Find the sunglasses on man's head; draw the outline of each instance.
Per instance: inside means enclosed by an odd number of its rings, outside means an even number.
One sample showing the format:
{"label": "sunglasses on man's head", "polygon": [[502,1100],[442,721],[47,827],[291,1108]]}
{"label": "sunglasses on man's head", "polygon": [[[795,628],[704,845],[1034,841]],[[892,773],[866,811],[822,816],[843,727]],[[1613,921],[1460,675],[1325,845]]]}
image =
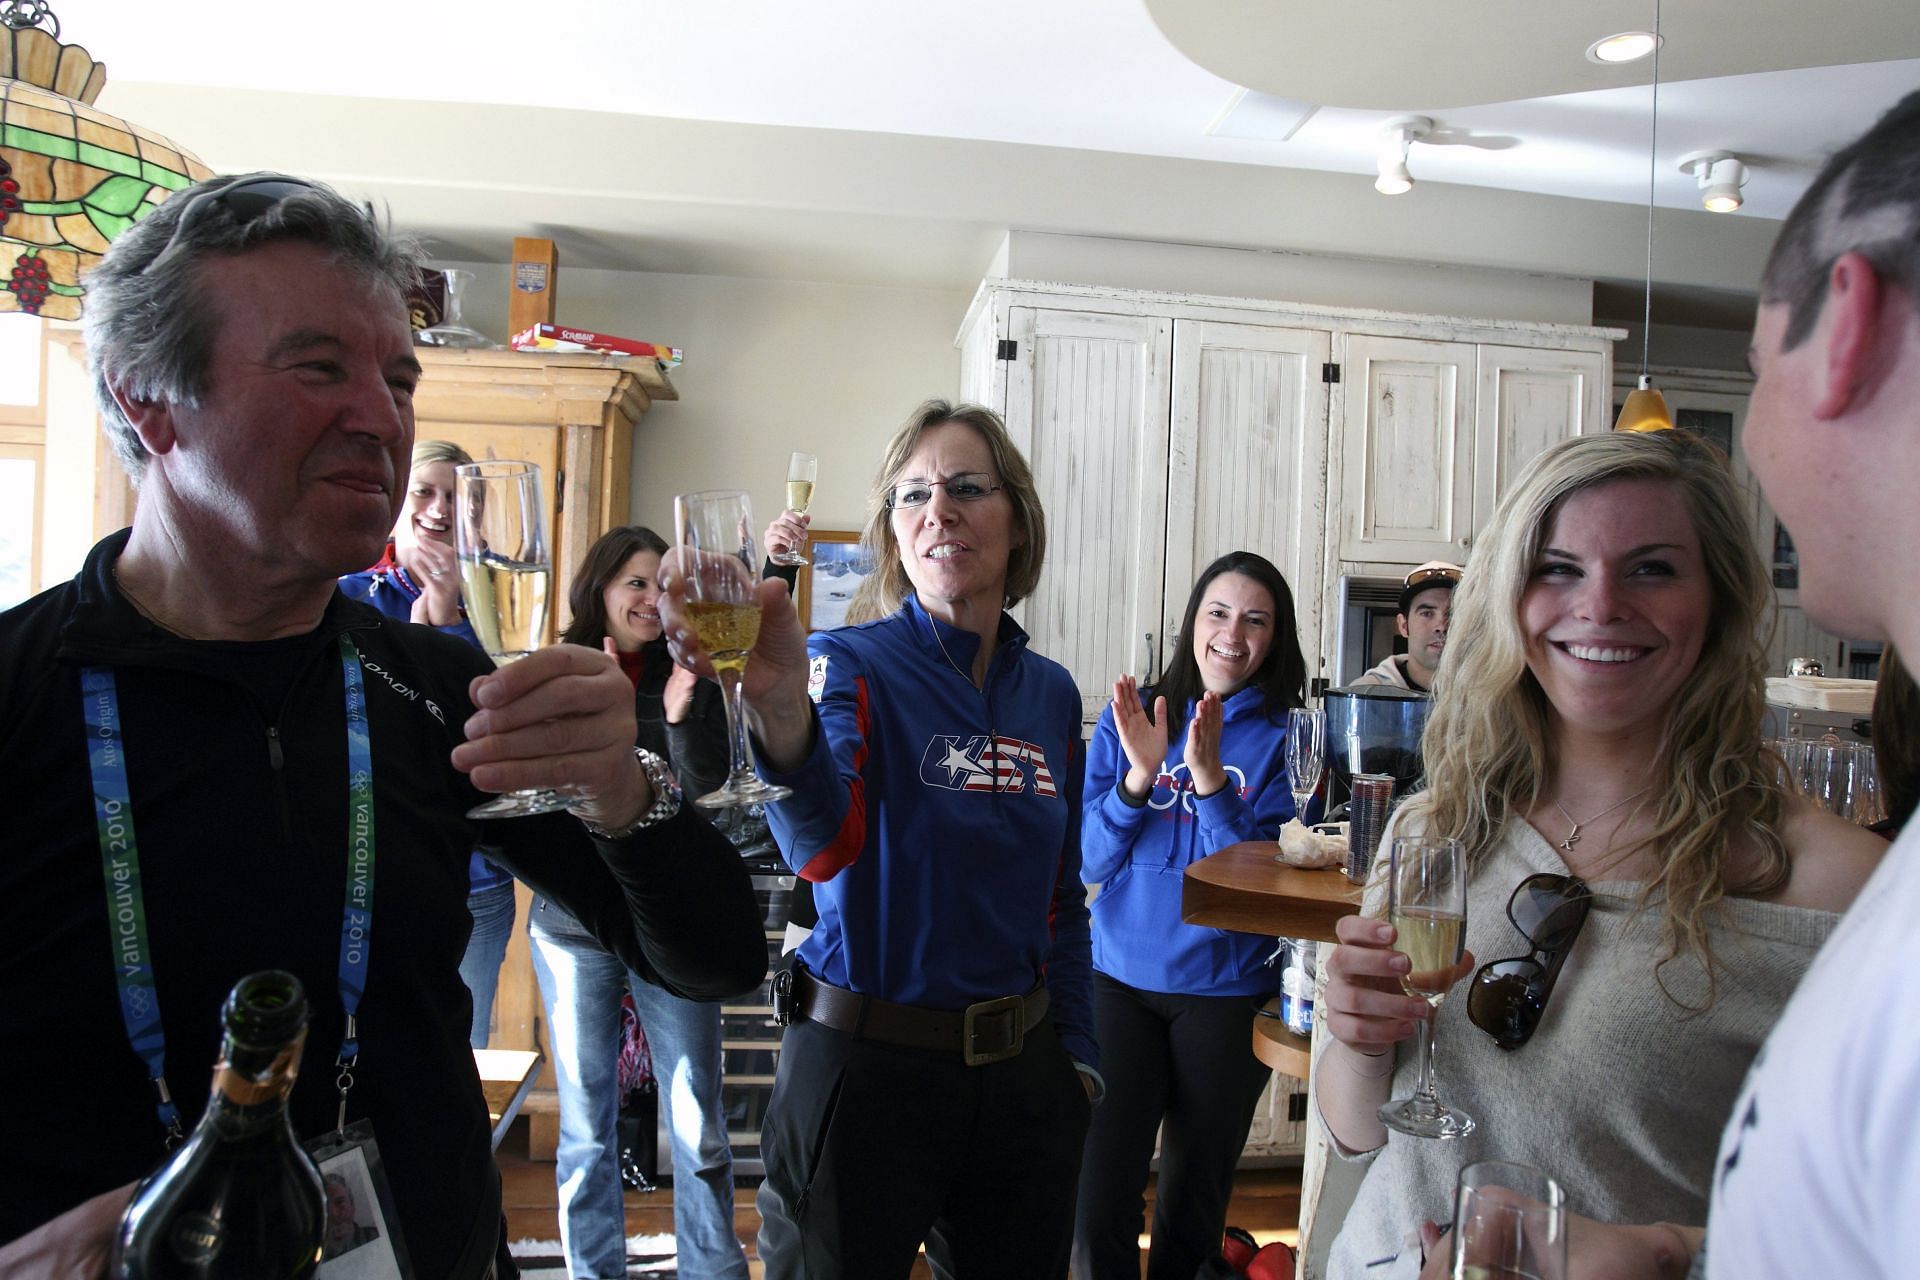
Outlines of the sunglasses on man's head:
{"label": "sunglasses on man's head", "polygon": [[203,190],[187,198],[167,243],[141,271],[141,275],[152,271],[171,256],[182,241],[183,232],[206,218],[215,207],[225,210],[237,226],[245,226],[290,197],[315,192],[317,186],[301,179],[281,176],[268,176],[242,180],[217,189]]}
{"label": "sunglasses on man's head", "polygon": [[1528,954],[1489,962],[1480,968],[1468,992],[1468,1014],[1472,1023],[1488,1033],[1501,1049],[1513,1050],[1525,1044],[1538,1026],[1561,966],[1571,951],[1590,910],[1593,895],[1583,881],[1573,876],[1542,873],[1525,878],[1514,890],[1507,907],[1507,916],[1532,949]]}

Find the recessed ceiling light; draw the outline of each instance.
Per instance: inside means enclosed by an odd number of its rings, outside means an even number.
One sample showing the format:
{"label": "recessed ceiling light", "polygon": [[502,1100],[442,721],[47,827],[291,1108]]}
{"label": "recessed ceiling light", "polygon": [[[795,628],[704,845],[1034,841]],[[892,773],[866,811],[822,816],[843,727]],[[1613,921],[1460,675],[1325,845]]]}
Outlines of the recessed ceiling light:
{"label": "recessed ceiling light", "polygon": [[1643,31],[1629,31],[1614,34],[1596,41],[1586,49],[1586,57],[1593,62],[1610,65],[1632,62],[1647,56],[1652,52],[1658,40],[1654,33]]}

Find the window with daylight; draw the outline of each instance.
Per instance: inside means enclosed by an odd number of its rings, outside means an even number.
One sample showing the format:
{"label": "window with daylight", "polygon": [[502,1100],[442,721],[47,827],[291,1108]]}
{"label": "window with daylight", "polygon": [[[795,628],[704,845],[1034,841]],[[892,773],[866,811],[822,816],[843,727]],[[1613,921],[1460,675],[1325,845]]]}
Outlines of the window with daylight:
{"label": "window with daylight", "polygon": [[10,608],[38,592],[45,474],[46,326],[38,317],[9,314],[0,317],[0,609]]}

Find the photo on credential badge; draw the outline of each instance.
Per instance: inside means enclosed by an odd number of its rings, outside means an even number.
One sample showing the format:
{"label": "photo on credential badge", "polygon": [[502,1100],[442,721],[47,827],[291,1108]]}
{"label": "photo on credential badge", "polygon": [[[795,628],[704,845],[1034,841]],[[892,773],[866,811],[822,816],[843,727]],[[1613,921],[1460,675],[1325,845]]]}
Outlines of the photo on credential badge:
{"label": "photo on credential badge", "polygon": [[797,604],[801,622],[809,632],[833,629],[845,625],[847,610],[862,583],[875,570],[874,561],[859,541],[858,531],[811,530],[808,537],[807,552],[812,564],[800,569],[797,585]]}
{"label": "photo on credential badge", "polygon": [[352,1127],[344,1140],[311,1148],[322,1177],[327,1219],[322,1236],[322,1261],[314,1273],[317,1280],[412,1280],[412,1273],[400,1241],[386,1214],[389,1198],[376,1189],[379,1178],[371,1161],[379,1161],[377,1146],[352,1140]]}

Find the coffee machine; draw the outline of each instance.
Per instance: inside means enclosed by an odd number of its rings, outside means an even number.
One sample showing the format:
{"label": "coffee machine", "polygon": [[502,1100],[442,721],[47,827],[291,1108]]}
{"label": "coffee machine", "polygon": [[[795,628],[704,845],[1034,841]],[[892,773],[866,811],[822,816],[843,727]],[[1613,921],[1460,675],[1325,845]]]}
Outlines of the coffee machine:
{"label": "coffee machine", "polygon": [[1351,798],[1351,779],[1355,773],[1388,774],[1395,778],[1394,797],[1396,803],[1412,791],[1423,775],[1421,739],[1432,704],[1429,695],[1380,683],[1327,690],[1322,702],[1326,712],[1327,810],[1330,814]]}

